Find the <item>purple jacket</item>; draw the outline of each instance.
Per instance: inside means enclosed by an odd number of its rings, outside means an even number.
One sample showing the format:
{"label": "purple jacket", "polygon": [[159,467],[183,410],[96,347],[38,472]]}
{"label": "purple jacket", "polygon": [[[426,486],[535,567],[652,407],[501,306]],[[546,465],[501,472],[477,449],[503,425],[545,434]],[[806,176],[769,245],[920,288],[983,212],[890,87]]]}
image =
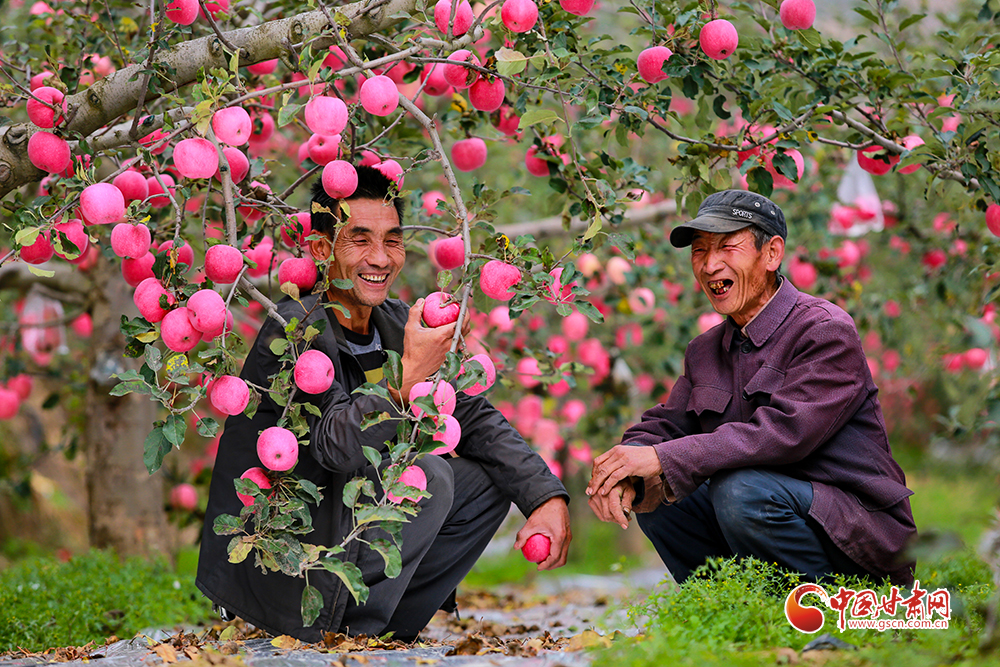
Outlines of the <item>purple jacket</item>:
{"label": "purple jacket", "polygon": [[623,437],[623,444],[654,446],[668,486],[679,501],[718,471],[746,467],[764,467],[812,483],[814,495],[810,513],[843,552],[869,571],[890,577],[894,584],[905,585],[913,582],[913,562],[906,562],[905,548],[916,535],[904,474],[892,456],[877,393],[854,322],[846,312],[827,301],[798,291],[784,279],[776,295],[748,326],[746,339],[731,318],[694,339],[686,349],[684,374],[677,381],[666,402],[651,408]]}

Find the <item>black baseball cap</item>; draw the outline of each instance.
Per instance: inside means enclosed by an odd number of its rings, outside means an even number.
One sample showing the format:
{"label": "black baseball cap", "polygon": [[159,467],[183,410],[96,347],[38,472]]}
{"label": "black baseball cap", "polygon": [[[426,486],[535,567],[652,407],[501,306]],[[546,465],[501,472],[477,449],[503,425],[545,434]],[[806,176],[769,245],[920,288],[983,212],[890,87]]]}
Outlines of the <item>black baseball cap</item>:
{"label": "black baseball cap", "polygon": [[714,233],[729,233],[754,225],[771,235],[787,239],[787,228],[782,210],[768,198],[753,192],[741,190],[727,190],[710,194],[701,204],[695,219],[675,227],[670,234],[670,241],[673,246],[679,248],[691,246],[694,231],[702,231]]}

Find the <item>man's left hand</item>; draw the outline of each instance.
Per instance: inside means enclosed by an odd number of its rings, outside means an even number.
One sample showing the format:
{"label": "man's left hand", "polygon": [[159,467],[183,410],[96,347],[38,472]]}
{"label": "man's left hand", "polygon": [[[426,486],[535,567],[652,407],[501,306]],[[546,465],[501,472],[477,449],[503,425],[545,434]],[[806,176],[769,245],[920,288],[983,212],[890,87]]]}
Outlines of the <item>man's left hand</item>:
{"label": "man's left hand", "polygon": [[548,570],[560,567],[566,563],[569,545],[572,538],[568,508],[565,498],[556,497],[550,499],[535,509],[528,518],[524,526],[517,534],[514,549],[521,549],[531,536],[537,533],[546,536],[550,541],[550,549],[548,557],[538,564],[537,570]]}
{"label": "man's left hand", "polygon": [[618,445],[594,459],[592,471],[592,478],[586,490],[586,495],[591,496],[595,494],[608,495],[611,491],[621,480],[631,477],[639,477],[643,478],[659,476],[662,472],[662,467],[654,447],[640,446]]}

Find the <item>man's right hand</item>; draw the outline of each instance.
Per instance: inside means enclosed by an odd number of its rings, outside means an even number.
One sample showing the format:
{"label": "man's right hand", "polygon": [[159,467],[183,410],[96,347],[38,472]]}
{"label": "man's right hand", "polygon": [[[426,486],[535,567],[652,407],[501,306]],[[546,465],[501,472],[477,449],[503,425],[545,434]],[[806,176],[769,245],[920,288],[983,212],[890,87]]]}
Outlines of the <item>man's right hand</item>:
{"label": "man's right hand", "polygon": [[420,298],[411,306],[404,330],[403,352],[402,359],[403,374],[399,400],[405,405],[413,385],[426,379],[436,373],[443,363],[450,348],[455,329],[455,324],[431,328],[424,325],[422,319],[424,299]]}
{"label": "man's right hand", "polygon": [[627,478],[615,484],[607,494],[595,493],[589,497],[588,502],[592,510],[599,519],[606,522],[617,522],[623,529],[627,529],[631,510],[636,494],[632,481]]}

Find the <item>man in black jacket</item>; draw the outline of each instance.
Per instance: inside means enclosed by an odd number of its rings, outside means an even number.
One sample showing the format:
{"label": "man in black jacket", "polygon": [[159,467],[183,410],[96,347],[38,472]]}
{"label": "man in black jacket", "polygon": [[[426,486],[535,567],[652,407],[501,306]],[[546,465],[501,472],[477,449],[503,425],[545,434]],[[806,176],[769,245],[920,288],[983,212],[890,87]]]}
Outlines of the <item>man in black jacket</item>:
{"label": "man in black jacket", "polygon": [[[413,640],[450,596],[486,547],[513,503],[528,517],[513,546],[519,549],[532,534],[541,533],[551,540],[551,552],[538,569],[551,569],[564,565],[570,540],[567,490],[489,401],[460,392],[454,415],[463,429],[455,457],[424,456],[418,463],[425,471],[432,497],[419,501],[420,511],[402,530],[402,573],[394,579],[386,578],[382,556],[355,540],[348,544],[345,558],[359,566],[370,591],[367,604],[357,605],[337,576],[325,571],[311,571],[308,582],[323,594],[324,607],[315,623],[303,628],[300,604],[305,581],[278,573],[263,574],[250,557],[238,564],[229,564],[226,547],[231,537],[215,535],[212,522],[221,514],[238,515],[242,506],[232,483],[248,468],[260,465],[255,446],[259,431],[276,424],[282,409],[265,395],[252,420],[241,414],[228,418],[213,473],[196,584],[220,608],[274,634],[288,634],[306,641],[318,641],[328,632],[375,635],[393,632],[396,639]],[[313,201],[348,218],[339,227],[331,214],[312,212],[312,229],[327,237],[310,243],[311,254],[320,261],[331,257],[329,277],[353,282],[352,289],[330,288],[326,294],[279,302],[278,311],[287,320],[296,317],[306,324],[323,319],[327,322],[324,332],[312,342],[334,362],[335,380],[329,391],[309,398],[321,408],[322,417],[310,417],[310,445],[302,447],[294,472],[323,488],[324,501],[312,509],[314,530],[305,540],[329,546],[339,544],[351,526],[351,512],[342,502],[343,486],[354,477],[374,474],[361,449],[366,445],[383,451],[395,435],[395,422],[386,421],[361,431],[362,416],[373,411],[394,411],[384,398],[351,393],[365,381],[382,382],[383,349],[402,354],[402,388],[393,398],[404,403],[412,386],[438,371],[450,346],[455,324],[430,329],[421,324],[422,298],[411,307],[388,297],[388,290],[405,263],[401,199],[391,197],[391,182],[375,169],[360,167],[358,188],[343,208],[316,183]],[[248,355],[241,376],[256,386],[270,386],[269,378],[281,368],[269,345],[285,333],[278,321],[268,317]],[[344,309],[316,307],[318,298],[341,304]]]}

